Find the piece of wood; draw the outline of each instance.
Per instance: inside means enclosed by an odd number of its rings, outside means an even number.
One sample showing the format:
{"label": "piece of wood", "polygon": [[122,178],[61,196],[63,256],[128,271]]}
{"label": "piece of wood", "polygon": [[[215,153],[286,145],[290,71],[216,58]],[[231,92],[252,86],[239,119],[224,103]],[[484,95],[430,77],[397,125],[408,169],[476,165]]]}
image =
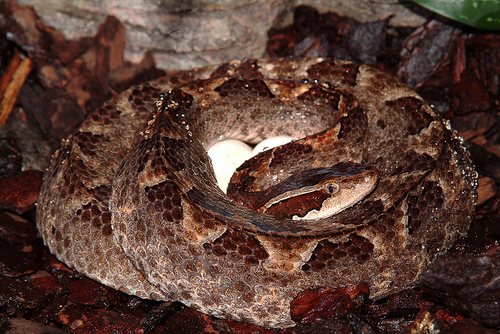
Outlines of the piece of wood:
{"label": "piece of wood", "polygon": [[33,64],[30,58],[23,58],[19,52],[16,52],[12,58],[5,72],[2,76],[0,83],[0,127],[4,125],[8,118],[17,99],[17,97],[21,89],[33,66]]}

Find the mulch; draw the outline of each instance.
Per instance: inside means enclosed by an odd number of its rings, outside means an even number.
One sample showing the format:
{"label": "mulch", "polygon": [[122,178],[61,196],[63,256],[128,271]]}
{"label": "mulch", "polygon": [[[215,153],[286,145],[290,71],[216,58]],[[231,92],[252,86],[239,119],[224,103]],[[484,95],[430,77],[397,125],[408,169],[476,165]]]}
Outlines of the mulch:
{"label": "mulch", "polygon": [[448,119],[464,139],[480,176],[476,214],[468,235],[457,241],[448,254],[438,259],[424,275],[418,286],[377,301],[369,301],[367,287],[360,285],[336,289],[307,290],[293,302],[291,312],[298,324],[295,328],[278,331],[211,317],[176,302],[170,303],[153,302],[126,295],[81,276],[51,255],[37,234],[35,223],[36,202],[44,170],[54,149],[90,112],[112,96],[131,86],[166,74],[156,67],[152,55],[147,53],[139,64],[131,64],[124,59],[125,29],[115,17],[108,17],[93,37],[70,40],[41,20],[31,8],[7,1],[0,3],[0,165],[0,332],[11,333],[369,333],[425,333],[438,330],[442,333],[500,333],[500,231],[498,186],[500,178],[500,153],[498,123],[500,72],[500,35],[459,25],[430,14],[426,23],[419,28],[394,28],[386,20],[364,23],[332,13],[319,14],[313,7],[296,7],[293,25],[269,30],[267,52],[269,56],[327,56],[364,62],[391,73],[417,90],[443,117]]}

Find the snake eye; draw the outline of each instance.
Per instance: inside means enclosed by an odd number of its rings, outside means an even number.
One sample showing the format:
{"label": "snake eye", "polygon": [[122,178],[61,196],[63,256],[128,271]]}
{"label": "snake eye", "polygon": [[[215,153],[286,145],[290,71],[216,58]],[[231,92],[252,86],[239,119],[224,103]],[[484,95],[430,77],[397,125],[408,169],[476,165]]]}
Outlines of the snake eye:
{"label": "snake eye", "polygon": [[329,183],[331,184],[328,184],[327,188],[327,192],[331,194],[335,192],[336,192],[336,191],[338,187],[333,183]]}

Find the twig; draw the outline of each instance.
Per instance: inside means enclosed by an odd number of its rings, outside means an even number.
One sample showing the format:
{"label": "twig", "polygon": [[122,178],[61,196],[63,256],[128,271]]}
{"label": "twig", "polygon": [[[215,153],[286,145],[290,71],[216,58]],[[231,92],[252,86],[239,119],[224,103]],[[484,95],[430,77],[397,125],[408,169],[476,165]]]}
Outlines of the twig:
{"label": "twig", "polygon": [[32,62],[30,58],[25,58],[23,59],[20,52],[16,52],[10,61],[9,65],[0,79],[0,127],[4,125],[8,118],[17,99],[17,97],[21,89],[33,66]]}

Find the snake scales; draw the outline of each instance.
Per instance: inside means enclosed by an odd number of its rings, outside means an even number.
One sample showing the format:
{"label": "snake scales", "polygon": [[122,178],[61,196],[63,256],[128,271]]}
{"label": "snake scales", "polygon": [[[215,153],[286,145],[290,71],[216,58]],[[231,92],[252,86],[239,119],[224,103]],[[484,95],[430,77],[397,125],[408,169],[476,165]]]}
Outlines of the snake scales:
{"label": "snake scales", "polygon": [[[306,288],[343,286],[363,282],[369,285],[371,298],[379,298],[413,285],[432,260],[466,232],[474,210],[476,175],[459,138],[414,91],[374,68],[349,62],[319,59],[236,60],[213,71],[203,70],[149,82],[124,92],[90,115],[55,154],[45,176],[37,212],[38,228],[46,244],[59,259],[87,276],[132,295],[160,300],[177,300],[212,315],[276,327],[291,327],[290,303],[297,294]],[[248,142],[283,134],[302,139],[266,152],[244,165],[235,176],[244,186],[229,186],[262,195],[268,182],[278,187],[306,166],[309,172],[332,168],[346,172],[368,166],[377,178],[375,187],[335,214],[315,219],[297,220],[286,214],[272,216],[246,207],[228,197],[217,187],[206,149],[223,138],[235,138]],[[299,202],[323,203],[323,198],[305,196]],[[171,89],[174,85],[192,79],[190,83]]]}

